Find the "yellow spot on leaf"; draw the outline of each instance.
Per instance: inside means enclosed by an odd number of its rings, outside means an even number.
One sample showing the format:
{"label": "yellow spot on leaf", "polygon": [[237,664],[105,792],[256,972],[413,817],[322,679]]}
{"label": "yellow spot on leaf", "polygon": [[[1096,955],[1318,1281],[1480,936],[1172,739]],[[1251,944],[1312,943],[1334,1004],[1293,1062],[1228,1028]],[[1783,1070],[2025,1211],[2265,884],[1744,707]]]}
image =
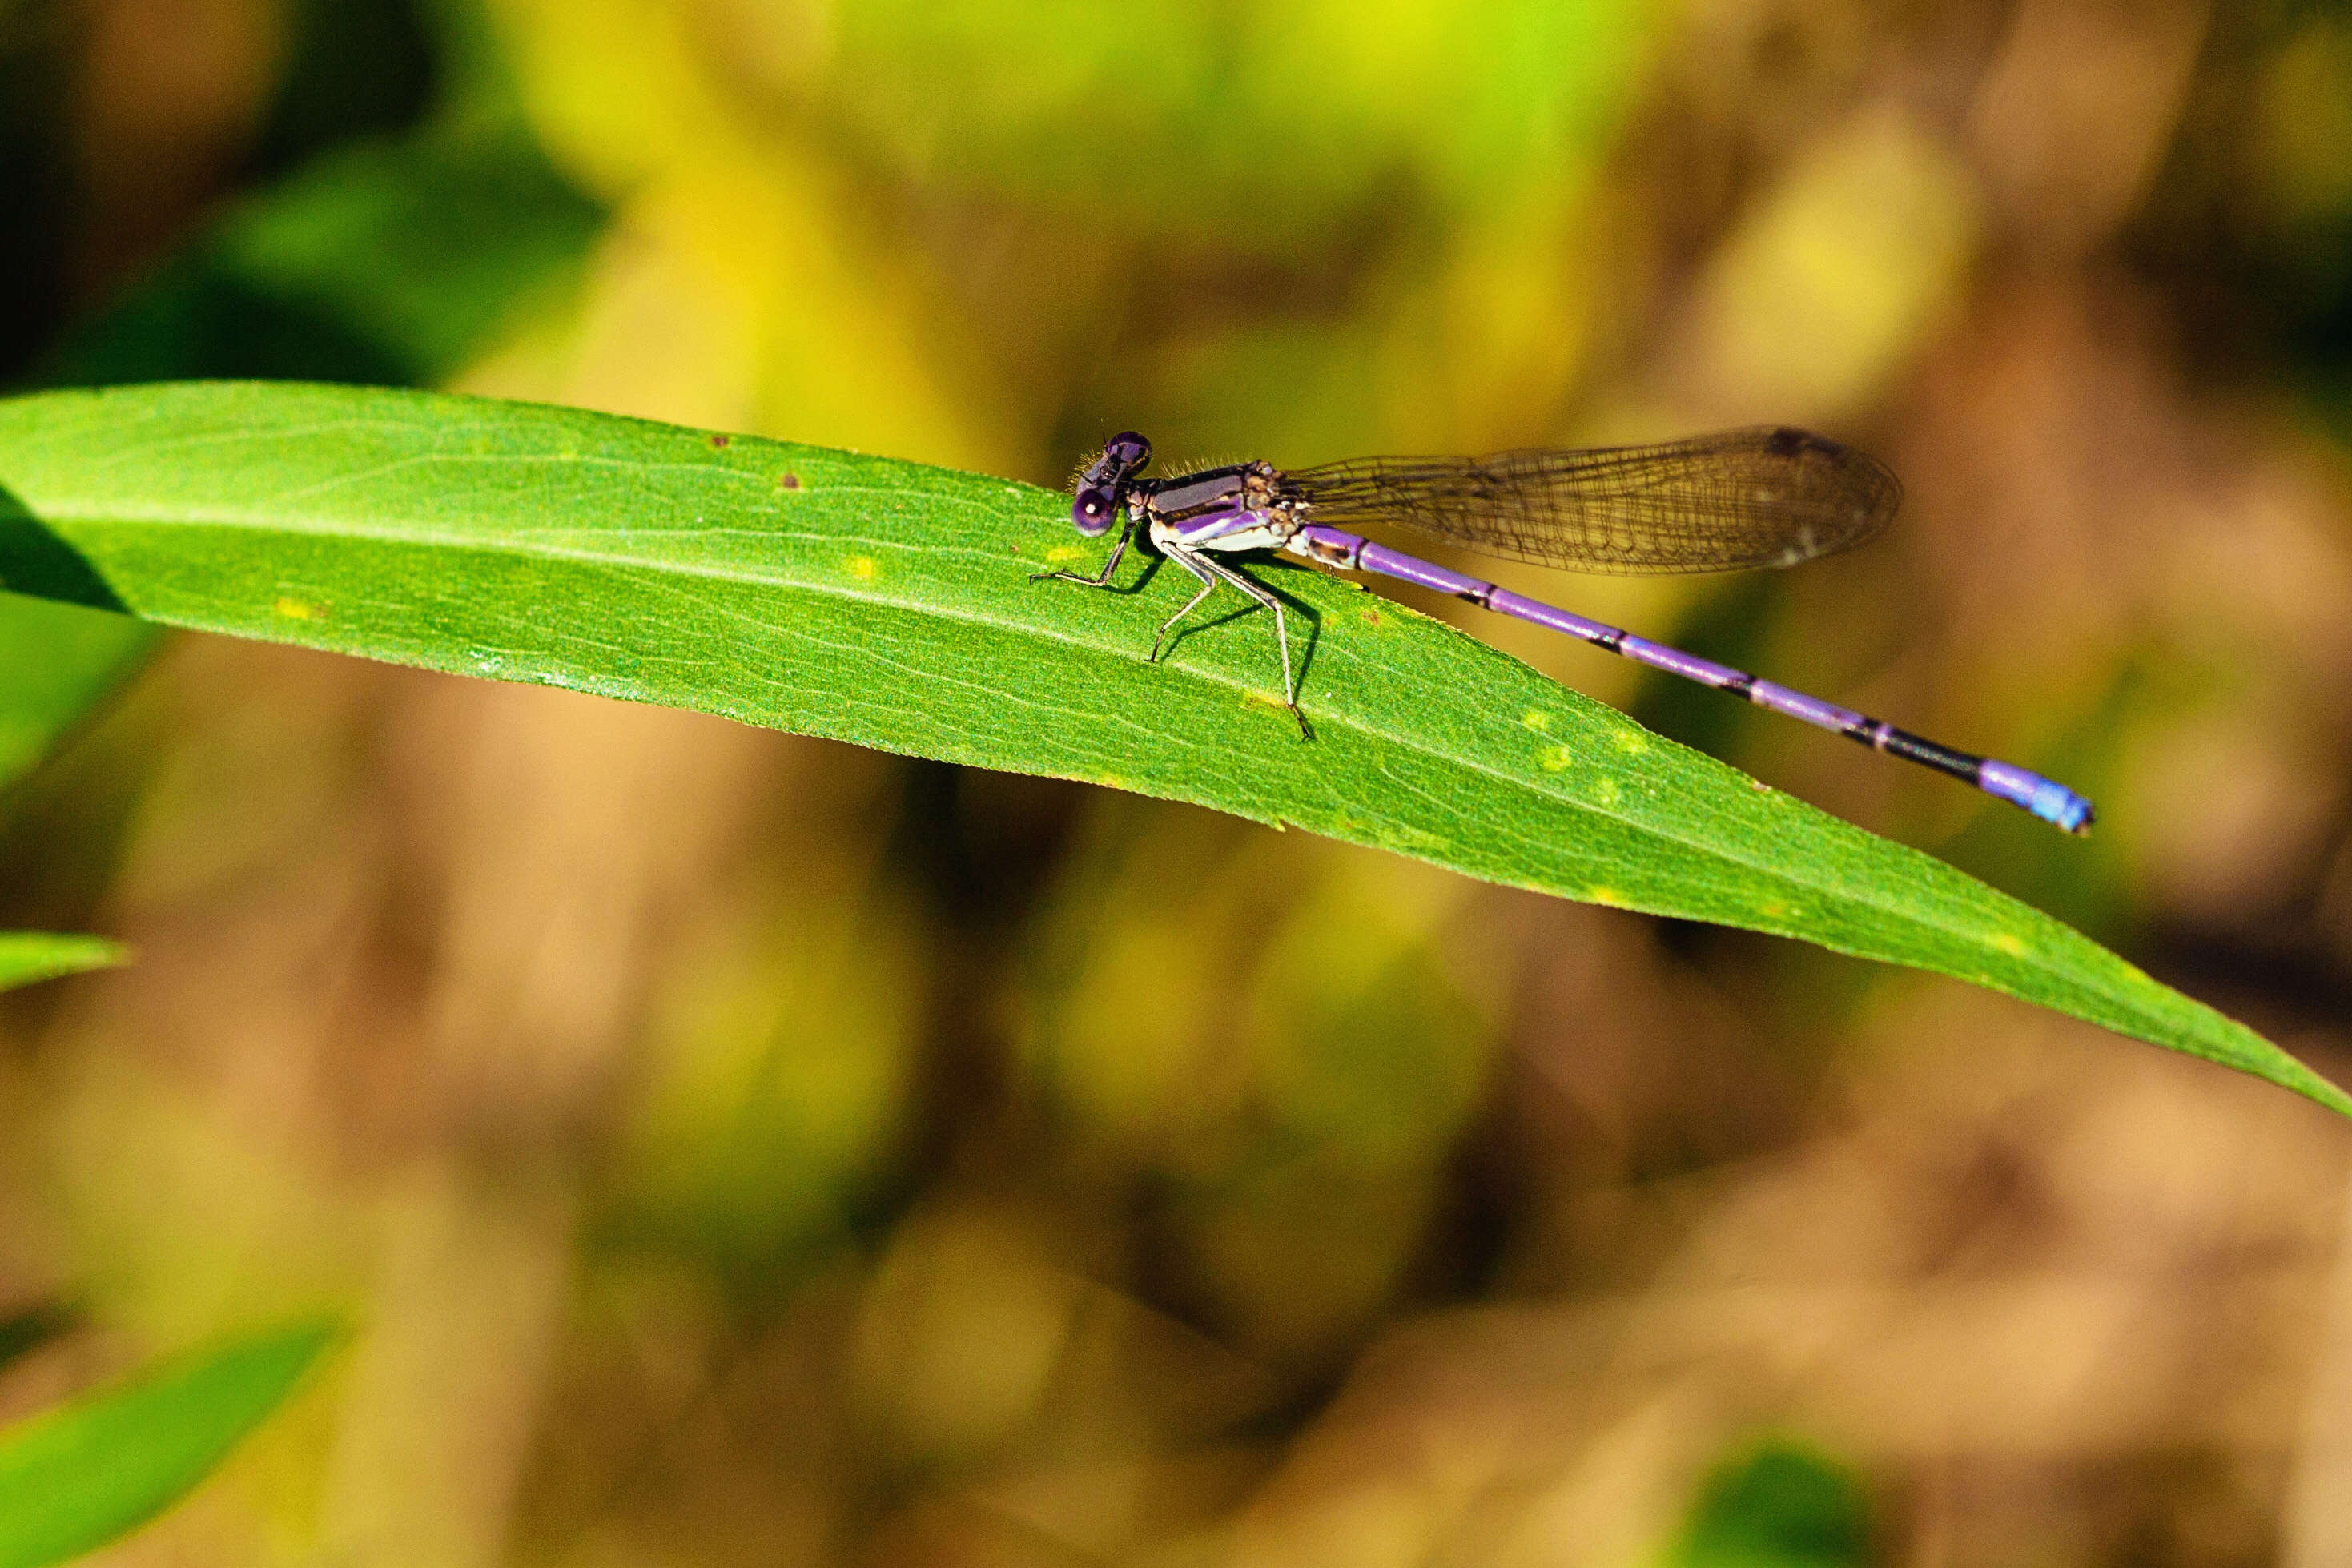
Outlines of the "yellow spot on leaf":
{"label": "yellow spot on leaf", "polygon": [[858,579],[870,581],[877,575],[878,568],[875,560],[869,556],[856,555],[846,558],[843,563],[845,570]]}
{"label": "yellow spot on leaf", "polygon": [[325,606],[288,596],[282,596],[276,599],[273,608],[275,615],[283,619],[307,621],[322,618],[326,613]]}
{"label": "yellow spot on leaf", "polygon": [[1048,549],[1044,556],[1047,562],[1058,563],[1082,559],[1086,553],[1080,547],[1070,545],[1059,545]]}
{"label": "yellow spot on leaf", "polygon": [[1626,729],[1618,731],[1613,739],[1619,750],[1628,754],[1641,754],[1648,749],[1648,740],[1640,731]]}
{"label": "yellow spot on leaf", "polygon": [[1606,885],[1596,885],[1587,889],[1582,896],[1585,901],[1603,906],[1620,908],[1626,907],[1626,900],[1619,890]]}
{"label": "yellow spot on leaf", "polygon": [[1570,749],[1563,745],[1553,745],[1543,749],[1538,757],[1539,764],[1546,772],[1560,772],[1573,765],[1574,758]]}
{"label": "yellow spot on leaf", "polygon": [[1095,781],[1101,786],[1117,789],[1127,787],[1123,775],[1107,772],[1097,775]]}
{"label": "yellow spot on leaf", "polygon": [[2022,956],[2026,951],[2026,943],[2016,935],[2005,931],[1993,935],[1990,940],[1990,944],[1999,951],[2012,956]]}
{"label": "yellow spot on leaf", "polygon": [[1524,726],[1538,732],[1548,732],[1550,719],[1549,715],[1540,710],[1529,710],[1523,714],[1521,721]]}
{"label": "yellow spot on leaf", "polygon": [[1620,798],[1620,792],[1615,781],[1605,778],[1595,781],[1591,793],[1592,798],[1597,804],[1605,806],[1614,805]]}

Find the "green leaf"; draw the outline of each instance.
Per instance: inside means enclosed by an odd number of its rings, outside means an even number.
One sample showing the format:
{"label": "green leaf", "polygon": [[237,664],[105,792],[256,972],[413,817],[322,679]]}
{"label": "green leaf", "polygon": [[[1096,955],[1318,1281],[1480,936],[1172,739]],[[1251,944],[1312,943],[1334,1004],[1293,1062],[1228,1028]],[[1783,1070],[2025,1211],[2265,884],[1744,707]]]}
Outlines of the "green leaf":
{"label": "green leaf", "polygon": [[2244,1027],[2164,986],[2070,929],[1916,851],[1879,839],[1661,738],[1468,637],[1330,575],[1278,564],[1255,568],[1303,609],[1303,700],[1318,738],[1304,742],[1280,704],[1270,629],[1255,616],[1203,622],[1154,667],[1140,657],[1192,584],[1166,571],[1132,595],[1028,581],[1031,571],[1100,559],[1069,531],[1066,498],[1030,486],[890,460],[555,408],[412,393],[286,384],[187,384],[32,395],[0,406],[0,584],[195,628],[710,711],[742,721],[963,763],[1092,781],[1412,855],[1477,877],[1612,906],[1753,929],[1960,978],[2266,1079],[2349,1114],[2352,1100]]}
{"label": "green leaf", "polygon": [[0,1568],[40,1568],[86,1553],[129,1532],[185,1494],[283,1401],[298,1379],[337,1334],[333,1325],[311,1323],[248,1339],[202,1357],[185,1360],[0,1432]]}
{"label": "green leaf", "polygon": [[70,605],[0,594],[0,788],[24,774],[51,749],[60,737],[137,666],[156,637],[152,628],[118,616],[100,614]]}
{"label": "green leaf", "polygon": [[1671,1568],[1862,1568],[1869,1560],[1869,1513],[1863,1489],[1843,1468],[1806,1447],[1772,1440],[1718,1468],[1708,1479],[1676,1548],[1666,1557]]}
{"label": "green leaf", "polygon": [[45,380],[91,384],[191,374],[305,375],[357,381],[428,383],[455,373],[530,300],[565,282],[604,221],[602,209],[565,182],[520,125],[460,121],[396,142],[368,142],[316,158],[293,175],[234,208],[201,240],[174,257],[143,288],[70,336],[54,355]]}
{"label": "green leaf", "polygon": [[123,951],[116,944],[97,937],[26,932],[0,932],[0,991],[118,964],[124,960]]}

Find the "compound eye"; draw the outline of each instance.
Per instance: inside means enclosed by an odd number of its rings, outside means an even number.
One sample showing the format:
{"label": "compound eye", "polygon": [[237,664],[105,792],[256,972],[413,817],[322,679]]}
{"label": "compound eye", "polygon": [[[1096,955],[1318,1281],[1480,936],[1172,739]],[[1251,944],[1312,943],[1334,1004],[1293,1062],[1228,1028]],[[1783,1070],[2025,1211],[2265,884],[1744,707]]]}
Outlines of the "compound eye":
{"label": "compound eye", "polygon": [[1099,535],[1108,530],[1118,509],[1115,498],[1108,489],[1087,486],[1078,490],[1073,506],[1072,520],[1074,527],[1083,535]]}

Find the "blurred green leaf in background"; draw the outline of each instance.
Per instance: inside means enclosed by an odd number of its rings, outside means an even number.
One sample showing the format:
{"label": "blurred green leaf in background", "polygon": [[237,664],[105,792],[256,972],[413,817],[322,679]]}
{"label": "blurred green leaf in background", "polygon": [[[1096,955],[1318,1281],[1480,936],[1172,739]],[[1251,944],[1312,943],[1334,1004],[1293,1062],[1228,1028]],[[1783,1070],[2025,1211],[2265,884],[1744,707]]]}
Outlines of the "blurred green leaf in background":
{"label": "blurred green leaf in background", "polygon": [[310,1324],[249,1339],[149,1373],[131,1384],[103,1392],[0,1431],[0,1568],[42,1568],[86,1554],[142,1524],[189,1491],[281,1403],[339,1331],[330,1324]]}
{"label": "blurred green leaf in background", "polygon": [[531,295],[558,289],[602,224],[603,211],[562,180],[519,126],[461,121],[394,142],[373,142],[319,157],[218,223],[207,242],[184,252],[131,298],[66,342],[50,380],[93,384],[209,375],[305,377],[388,384],[433,384],[463,367]]}
{"label": "blurred green leaf in background", "polygon": [[1727,1460],[1708,1477],[1682,1539],[1665,1559],[1670,1568],[1859,1568],[1872,1561],[1868,1505],[1861,1488],[1848,1472],[1809,1447],[1778,1441],[1758,1444],[1748,1453]]}
{"label": "blurred green leaf in background", "polygon": [[131,619],[61,604],[11,595],[0,600],[0,789],[25,773],[142,659],[153,640],[153,631]]}
{"label": "blurred green leaf in background", "polygon": [[116,945],[96,938],[23,932],[0,932],[0,990],[102,968],[122,962],[122,952]]}

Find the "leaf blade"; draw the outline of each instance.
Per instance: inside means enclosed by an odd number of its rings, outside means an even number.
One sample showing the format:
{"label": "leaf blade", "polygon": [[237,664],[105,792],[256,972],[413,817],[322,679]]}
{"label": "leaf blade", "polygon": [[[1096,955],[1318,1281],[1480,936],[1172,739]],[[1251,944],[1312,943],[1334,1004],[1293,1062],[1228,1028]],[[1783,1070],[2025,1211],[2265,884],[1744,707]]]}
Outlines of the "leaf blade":
{"label": "leaf blade", "polygon": [[279,1405],[339,1331],[330,1322],[311,1322],[252,1337],[205,1355],[168,1365],[127,1384],[31,1418],[0,1433],[0,1568],[44,1568],[96,1549],[142,1524],[189,1491]]}
{"label": "leaf blade", "polygon": [[2256,1075],[2351,1115],[2352,1099],[2245,1028],[2161,985],[2088,939],[1920,853],[1877,838],[1656,736],[1466,636],[1323,574],[1276,565],[1258,572],[1317,621],[1302,695],[1319,738],[1305,746],[1277,702],[1272,638],[1249,620],[1190,632],[1158,667],[1139,659],[1180,591],[1172,581],[1114,595],[1025,581],[1037,568],[1099,558],[1072,546],[1063,499],[1026,485],[851,454],[534,405],[348,387],[189,384],[40,395],[0,405],[0,584],[119,605],[168,624],[672,705],[911,754],[1107,784],[1418,857],[1484,879],[1618,907],[1743,927],[1959,978]]}
{"label": "leaf blade", "polygon": [[1867,1497],[1857,1478],[1809,1445],[1785,1438],[1759,1442],[1717,1466],[1706,1479],[1675,1544],[1665,1556],[1664,1568],[1859,1568],[1870,1560],[1871,1521]]}
{"label": "leaf blade", "polygon": [[156,638],[154,628],[116,616],[100,615],[74,605],[0,594],[0,789],[26,773],[79,722],[141,663]]}
{"label": "leaf blade", "polygon": [[98,937],[33,932],[0,932],[0,991],[116,965],[125,961],[125,951],[115,943]]}

